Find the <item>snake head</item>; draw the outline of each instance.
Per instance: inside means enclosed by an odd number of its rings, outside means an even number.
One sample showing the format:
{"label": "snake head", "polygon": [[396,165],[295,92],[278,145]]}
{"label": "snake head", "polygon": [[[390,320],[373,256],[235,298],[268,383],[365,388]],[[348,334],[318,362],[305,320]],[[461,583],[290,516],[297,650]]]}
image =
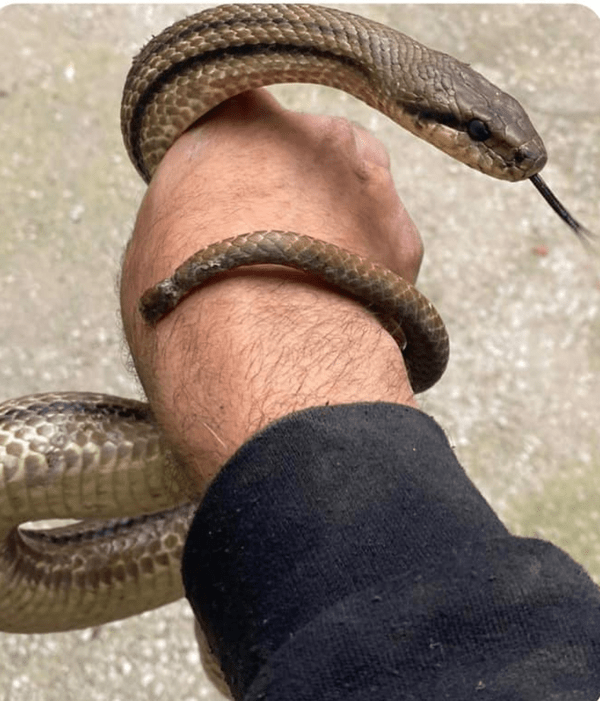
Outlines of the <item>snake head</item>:
{"label": "snake head", "polygon": [[523,108],[517,100],[494,85],[467,65],[445,54],[438,54],[436,61],[437,70],[423,82],[418,100],[401,105],[409,115],[408,123],[402,123],[411,131],[462,162],[486,174],[503,180],[518,181],[532,177],[542,169],[547,159],[545,147]]}

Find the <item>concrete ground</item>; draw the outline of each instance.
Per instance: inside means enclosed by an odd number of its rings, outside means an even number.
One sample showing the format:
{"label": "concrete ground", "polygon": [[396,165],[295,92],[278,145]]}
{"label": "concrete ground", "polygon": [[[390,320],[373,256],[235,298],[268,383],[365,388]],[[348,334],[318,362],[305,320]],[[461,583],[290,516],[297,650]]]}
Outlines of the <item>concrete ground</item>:
{"label": "concrete ground", "polygon": [[[329,90],[306,86],[283,90],[289,107],[345,115],[372,129],[390,149],[398,189],[423,234],[427,251],[419,286],[437,306],[448,326],[452,348],[450,367],[440,383],[423,397],[422,406],[442,423],[473,480],[514,533],[550,538],[573,555],[600,584],[600,295],[598,259],[591,259],[528,183],[514,184],[493,181],[456,163],[351,98]],[[122,247],[129,234],[144,187],[126,157],[119,130],[120,93],[132,56],[149,37],[199,6],[26,5],[6,7],[0,13],[0,210],[3,216],[0,237],[0,399],[49,390],[89,390],[139,397],[137,384],[126,368],[114,286]],[[362,5],[348,8],[396,27],[427,44],[462,58],[520,100],[545,140],[550,155],[544,176],[574,215],[600,234],[600,19],[581,5]],[[155,612],[95,629],[62,634],[24,636],[0,634],[0,699],[14,701],[108,701],[152,699],[187,701],[220,698],[200,672],[188,607],[181,602]]]}

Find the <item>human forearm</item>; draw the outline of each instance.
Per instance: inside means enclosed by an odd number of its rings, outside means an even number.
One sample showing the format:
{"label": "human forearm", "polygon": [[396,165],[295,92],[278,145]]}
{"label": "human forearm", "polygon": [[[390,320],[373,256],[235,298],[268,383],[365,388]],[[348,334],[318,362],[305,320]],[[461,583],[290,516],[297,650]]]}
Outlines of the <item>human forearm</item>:
{"label": "human forearm", "polygon": [[189,297],[153,329],[145,326],[135,307],[143,291],[168,274],[189,255],[211,242],[246,231],[274,228],[300,231],[362,253],[414,280],[421,256],[420,241],[391,184],[385,153],[371,137],[358,133],[344,122],[288,114],[262,93],[240,97],[198,130],[182,137],[165,158],[145,198],[124,263],[122,283],[123,322],[138,372],[163,431],[183,463],[194,472],[201,489],[244,441],[268,423],[295,410],[319,404],[370,401],[413,402],[401,355],[391,338],[361,305],[305,274],[274,266],[235,271]]}

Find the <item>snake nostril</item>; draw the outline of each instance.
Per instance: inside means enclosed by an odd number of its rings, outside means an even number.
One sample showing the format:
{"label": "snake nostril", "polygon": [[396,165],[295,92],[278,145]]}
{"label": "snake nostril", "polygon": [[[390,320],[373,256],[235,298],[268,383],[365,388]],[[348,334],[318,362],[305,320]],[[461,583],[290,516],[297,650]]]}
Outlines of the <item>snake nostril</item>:
{"label": "snake nostril", "polygon": [[525,160],[532,159],[532,154],[524,149],[517,149],[514,155],[514,159],[513,159],[516,164],[522,164]]}
{"label": "snake nostril", "polygon": [[519,168],[522,172],[532,174],[542,169],[546,162],[546,154],[534,149],[522,147],[515,149],[513,156],[513,164]]}
{"label": "snake nostril", "polygon": [[535,147],[520,146],[515,149],[513,159],[516,164],[520,164],[526,162],[533,163],[537,163],[541,161],[545,164],[546,156],[544,152]]}
{"label": "snake nostril", "polygon": [[[530,149],[521,147],[516,149],[513,156],[513,160],[514,164],[518,166],[524,164],[528,167],[532,167],[534,163],[535,165],[540,159],[540,154],[535,150]],[[543,161],[545,163],[545,156]]]}

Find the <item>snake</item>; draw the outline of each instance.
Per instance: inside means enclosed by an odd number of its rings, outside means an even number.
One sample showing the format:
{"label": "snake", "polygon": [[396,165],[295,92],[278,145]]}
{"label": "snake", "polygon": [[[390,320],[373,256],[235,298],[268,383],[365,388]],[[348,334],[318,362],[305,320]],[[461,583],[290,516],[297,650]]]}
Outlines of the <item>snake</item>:
{"label": "snake", "polygon": [[[0,630],[19,633],[50,632],[100,625],[175,601],[183,595],[179,564],[187,530],[198,504],[169,477],[173,461],[148,404],[98,393],[39,393],[0,404]],[[543,143],[520,104],[465,63],[427,47],[399,31],[345,11],[309,5],[224,5],[186,17],[150,40],[134,59],[123,89],[121,116],[122,137],[133,166],[148,184],[170,145],[202,116],[227,99],[248,90],[276,83],[314,83],[341,89],[389,117],[400,126],[468,166],[493,177],[511,181],[530,179],[556,212],[580,237],[589,233],[565,209],[538,174],[548,160]],[[209,277],[236,266],[272,262],[312,271],[359,298],[393,336],[405,356],[415,391],[423,391],[437,382],[448,362],[448,337],[443,323],[432,304],[405,279],[348,251],[299,233],[275,230],[243,233],[199,251],[141,297],[139,311],[148,324],[156,324]],[[22,526],[29,521],[64,518],[79,520],[76,524],[43,530]]]}

